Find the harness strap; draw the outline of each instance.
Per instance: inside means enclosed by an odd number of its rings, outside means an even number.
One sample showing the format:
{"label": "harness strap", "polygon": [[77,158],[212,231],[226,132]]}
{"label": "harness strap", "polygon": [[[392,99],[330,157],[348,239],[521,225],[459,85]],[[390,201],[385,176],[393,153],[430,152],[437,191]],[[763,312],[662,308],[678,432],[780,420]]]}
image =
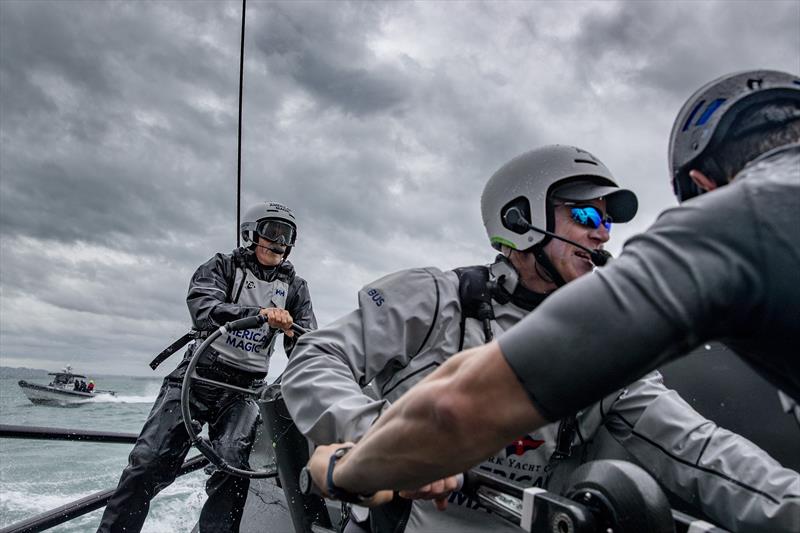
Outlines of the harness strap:
{"label": "harness strap", "polygon": [[552,263],[549,257],[544,252],[544,248],[540,243],[532,248],[532,252],[538,264],[543,268],[550,277],[553,283],[555,283],[557,287],[561,287],[567,284]]}
{"label": "harness strap", "polygon": [[459,346],[459,351],[464,348],[466,318],[473,318],[479,320],[483,327],[485,342],[490,342],[493,337],[491,326],[491,321],[495,318],[491,301],[492,297],[492,286],[489,268],[485,266],[473,266],[454,269],[459,279],[459,298],[461,306],[461,312]]}
{"label": "harness strap", "polygon": [[189,331],[171,344],[156,356],[148,365],[154,370],[162,363],[173,354],[191,341],[199,338],[201,333],[194,329]]}
{"label": "harness strap", "polygon": [[556,448],[551,457],[551,461],[557,461],[565,459],[571,456],[572,450],[572,441],[577,429],[577,420],[575,415],[569,415],[560,421],[557,434]]}

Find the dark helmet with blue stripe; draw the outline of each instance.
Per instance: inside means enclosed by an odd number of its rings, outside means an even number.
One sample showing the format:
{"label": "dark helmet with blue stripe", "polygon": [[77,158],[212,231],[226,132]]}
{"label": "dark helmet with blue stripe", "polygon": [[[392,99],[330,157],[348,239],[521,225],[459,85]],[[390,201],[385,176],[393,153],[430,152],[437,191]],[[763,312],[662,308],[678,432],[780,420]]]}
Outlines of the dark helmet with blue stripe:
{"label": "dark helmet with blue stripe", "polygon": [[703,86],[690,97],[682,107],[672,128],[669,145],[669,161],[673,190],[679,201],[684,201],[704,192],[688,177],[691,169],[707,169],[710,178],[720,186],[728,182],[723,173],[718,171],[719,165],[712,154],[726,138],[737,118],[760,108],[770,111],[755,115],[756,119],[748,121],[747,132],[755,132],[762,128],[774,126],[793,118],[791,114],[775,114],[770,108],[773,104],[783,101],[800,107],[800,77],[784,72],[765,70],[757,70],[730,74],[717,79]]}

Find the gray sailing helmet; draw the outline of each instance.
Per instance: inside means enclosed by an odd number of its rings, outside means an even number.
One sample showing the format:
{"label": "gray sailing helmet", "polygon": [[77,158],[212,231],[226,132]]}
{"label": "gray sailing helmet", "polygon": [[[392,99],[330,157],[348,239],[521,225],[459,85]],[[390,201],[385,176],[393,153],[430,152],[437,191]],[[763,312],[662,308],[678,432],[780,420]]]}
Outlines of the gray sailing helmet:
{"label": "gray sailing helmet", "polygon": [[545,244],[550,238],[532,229],[521,233],[508,226],[504,217],[511,207],[518,207],[530,225],[553,232],[554,228],[554,218],[551,199],[556,196],[564,200],[579,201],[606,198],[606,212],[615,222],[627,222],[635,216],[638,208],[638,200],[632,191],[620,188],[606,166],[590,153],[577,147],[564,145],[549,145],[529,151],[511,160],[494,173],[485,186],[481,198],[481,207],[483,222],[492,246],[499,250],[504,245],[517,250],[524,251],[538,244]]}
{"label": "gray sailing helmet", "polygon": [[[267,201],[260,203],[247,209],[240,225],[240,231],[245,247],[257,243],[257,235],[262,233],[264,237],[290,248],[295,245],[297,234],[297,224],[295,216],[291,209],[280,203]],[[291,227],[291,231],[286,232],[279,237],[264,234],[269,227],[268,221],[275,221],[277,229],[287,225]]]}
{"label": "gray sailing helmet", "polygon": [[[678,114],[671,131],[668,156],[673,190],[679,201],[684,201],[704,192],[689,177],[689,171],[713,163],[709,154],[722,143],[738,116],[760,106],[766,107],[776,102],[800,102],[800,77],[785,72],[766,70],[756,70],[730,74],[711,81],[695,92],[684,104]],[[777,124],[792,117],[771,116],[775,113],[766,113],[753,124],[747,126],[750,131],[760,127]],[[723,176],[709,176],[720,186]]]}

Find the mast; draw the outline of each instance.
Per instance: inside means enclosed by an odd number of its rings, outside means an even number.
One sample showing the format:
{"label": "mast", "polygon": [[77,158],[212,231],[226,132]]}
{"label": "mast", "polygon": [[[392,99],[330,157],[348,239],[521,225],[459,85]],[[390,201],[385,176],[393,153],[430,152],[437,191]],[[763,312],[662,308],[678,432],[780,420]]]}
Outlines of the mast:
{"label": "mast", "polygon": [[245,28],[246,0],[242,0],[242,20],[240,50],[240,65],[238,115],[238,139],[237,162],[236,221],[236,237],[237,249],[240,244],[240,218],[241,208],[240,204],[241,200],[241,160],[242,138],[243,76],[244,54]]}

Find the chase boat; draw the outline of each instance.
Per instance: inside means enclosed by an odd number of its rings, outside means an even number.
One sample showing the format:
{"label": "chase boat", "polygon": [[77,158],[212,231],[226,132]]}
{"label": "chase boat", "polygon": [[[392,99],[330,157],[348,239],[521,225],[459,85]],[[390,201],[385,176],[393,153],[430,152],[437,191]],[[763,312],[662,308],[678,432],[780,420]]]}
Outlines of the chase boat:
{"label": "chase boat", "polygon": [[32,404],[41,405],[74,406],[79,405],[101,394],[115,395],[115,391],[94,389],[92,392],[77,390],[75,384],[78,379],[86,379],[86,376],[73,373],[71,366],[67,365],[61,372],[54,372],[47,374],[53,377],[49,384],[43,385],[20,380],[18,384]]}

